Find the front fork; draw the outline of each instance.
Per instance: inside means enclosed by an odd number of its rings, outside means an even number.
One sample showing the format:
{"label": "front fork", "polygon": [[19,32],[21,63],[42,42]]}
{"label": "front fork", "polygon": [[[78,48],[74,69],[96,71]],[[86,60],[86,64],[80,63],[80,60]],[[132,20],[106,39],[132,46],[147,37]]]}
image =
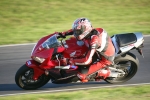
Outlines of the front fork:
{"label": "front fork", "polygon": [[34,71],[33,79],[36,80],[43,74],[45,74],[45,70],[40,68],[38,63],[33,60],[29,60],[26,62],[26,66],[28,66],[28,67],[33,69]]}

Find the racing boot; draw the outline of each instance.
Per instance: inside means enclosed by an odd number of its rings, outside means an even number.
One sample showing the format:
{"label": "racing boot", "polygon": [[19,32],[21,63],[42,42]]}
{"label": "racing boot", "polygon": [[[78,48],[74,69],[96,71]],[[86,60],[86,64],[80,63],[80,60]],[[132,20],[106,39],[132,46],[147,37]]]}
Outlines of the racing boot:
{"label": "racing boot", "polygon": [[110,74],[111,73],[109,69],[108,68],[104,68],[100,70],[97,72],[96,80],[98,78],[103,78],[103,79],[107,78]]}
{"label": "racing boot", "polygon": [[77,76],[80,80],[82,83],[88,82],[87,75],[85,74],[78,73]]}
{"label": "racing boot", "polygon": [[91,74],[98,72],[99,71],[101,71],[97,74],[103,77],[104,79],[110,75],[110,70],[106,68],[107,66],[112,64],[113,63],[109,61],[103,57],[100,61],[94,64],[92,64],[89,68],[88,72],[86,74],[78,73],[77,75],[81,81],[82,82],[88,82],[88,80],[89,80],[87,76],[89,75],[93,75]]}

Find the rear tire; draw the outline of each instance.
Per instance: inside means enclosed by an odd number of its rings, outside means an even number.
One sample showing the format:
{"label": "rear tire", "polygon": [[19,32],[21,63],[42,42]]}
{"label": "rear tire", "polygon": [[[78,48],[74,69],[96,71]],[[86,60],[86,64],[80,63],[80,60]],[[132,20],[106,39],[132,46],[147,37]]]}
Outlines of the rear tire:
{"label": "rear tire", "polygon": [[129,70],[125,69],[126,68],[123,69],[126,74],[124,76],[116,78],[106,78],[105,80],[106,82],[114,84],[115,83],[122,83],[127,81],[131,79],[136,73],[138,69],[139,64],[139,60],[138,59],[135,55],[131,53],[128,53],[123,56],[121,56],[115,59],[114,62],[115,64],[119,65],[119,63],[121,67],[121,64],[125,64],[130,63],[130,66],[127,67],[130,67]]}
{"label": "rear tire", "polygon": [[41,75],[38,79],[39,80],[34,81],[36,80],[33,80],[33,77],[34,73],[33,69],[28,67],[29,66],[24,65],[21,67],[20,68],[17,72],[15,76],[15,81],[18,86],[23,89],[27,90],[31,90],[39,88],[45,85],[50,79],[50,77],[45,75],[46,74]]}

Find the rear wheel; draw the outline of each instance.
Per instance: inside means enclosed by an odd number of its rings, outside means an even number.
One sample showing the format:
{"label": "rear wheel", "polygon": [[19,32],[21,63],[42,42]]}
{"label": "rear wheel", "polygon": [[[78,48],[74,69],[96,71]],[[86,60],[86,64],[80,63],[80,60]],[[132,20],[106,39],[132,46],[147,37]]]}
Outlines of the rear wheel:
{"label": "rear wheel", "polygon": [[118,69],[120,69],[124,71],[126,73],[123,75],[115,78],[111,78],[111,77],[105,79],[106,82],[111,83],[122,83],[131,79],[136,73],[138,69],[139,63],[138,58],[137,60],[136,56],[131,53],[129,53],[116,59],[115,60],[114,62]]}
{"label": "rear wheel", "polygon": [[15,81],[18,86],[23,89],[30,90],[39,88],[46,84],[50,79],[50,77],[45,75],[46,74],[41,75],[38,79],[39,80],[33,80],[33,77],[34,73],[33,69],[28,67],[25,65],[23,65],[17,72],[15,76]]}

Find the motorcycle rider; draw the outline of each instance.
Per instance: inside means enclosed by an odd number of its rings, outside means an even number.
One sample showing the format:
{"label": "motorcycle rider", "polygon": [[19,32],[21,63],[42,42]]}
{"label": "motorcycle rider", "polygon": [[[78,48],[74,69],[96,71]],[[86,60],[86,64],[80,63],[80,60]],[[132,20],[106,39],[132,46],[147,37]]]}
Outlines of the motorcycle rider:
{"label": "motorcycle rider", "polygon": [[[98,72],[97,76],[98,75],[101,74],[100,69],[104,68],[109,65],[113,64],[114,57],[115,53],[115,49],[112,43],[111,39],[108,35],[106,31],[102,28],[93,28],[91,22],[86,18],[79,18],[75,20],[72,26],[72,29],[71,29],[67,31],[58,33],[58,36],[63,37],[67,36],[68,35],[73,35],[78,39],[76,40],[81,40],[88,44],[89,49],[85,57],[84,58],[76,59],[72,59],[69,61],[71,64],[80,65],[90,65],[88,72],[85,74],[84,74],[80,72],[77,75],[81,82],[88,82],[88,76],[94,73]],[[96,53],[94,52],[98,52],[101,56],[101,60],[93,64],[91,64],[93,55]]]}

